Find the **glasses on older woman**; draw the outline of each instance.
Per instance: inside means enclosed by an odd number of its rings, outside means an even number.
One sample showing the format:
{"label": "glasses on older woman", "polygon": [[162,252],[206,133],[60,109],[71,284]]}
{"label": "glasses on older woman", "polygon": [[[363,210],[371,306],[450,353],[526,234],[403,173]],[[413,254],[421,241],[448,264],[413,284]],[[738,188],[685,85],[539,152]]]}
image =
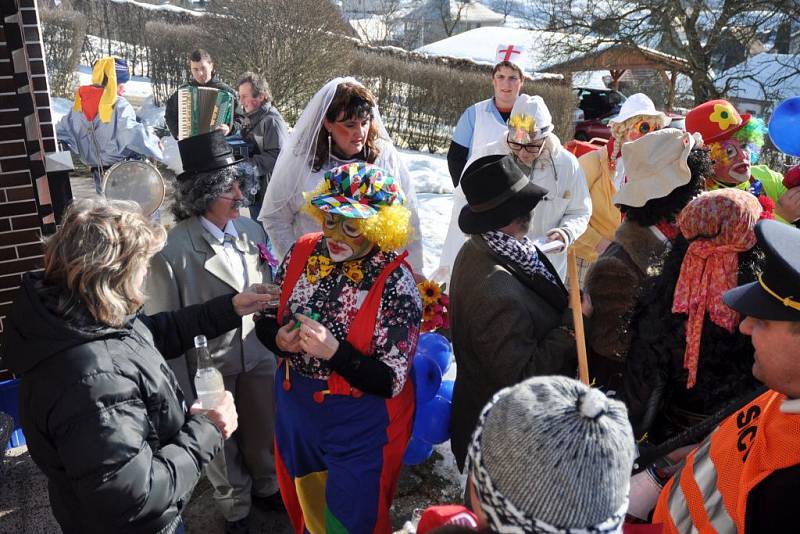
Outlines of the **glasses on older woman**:
{"label": "glasses on older woman", "polygon": [[529,153],[538,153],[541,149],[544,143],[543,140],[538,142],[526,144],[515,142],[510,139],[507,139],[507,143],[512,149],[523,150]]}

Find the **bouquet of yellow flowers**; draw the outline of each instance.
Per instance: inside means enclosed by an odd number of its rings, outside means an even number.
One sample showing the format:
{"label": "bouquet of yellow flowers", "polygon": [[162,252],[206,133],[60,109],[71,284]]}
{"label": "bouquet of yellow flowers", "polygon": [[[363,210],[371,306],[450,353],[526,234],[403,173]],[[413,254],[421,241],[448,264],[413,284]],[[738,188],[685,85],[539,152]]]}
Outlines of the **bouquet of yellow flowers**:
{"label": "bouquet of yellow flowers", "polygon": [[448,311],[449,301],[449,296],[444,292],[447,284],[439,284],[431,280],[425,280],[417,285],[423,304],[423,313],[422,332],[431,332],[441,328],[446,329],[450,328]]}

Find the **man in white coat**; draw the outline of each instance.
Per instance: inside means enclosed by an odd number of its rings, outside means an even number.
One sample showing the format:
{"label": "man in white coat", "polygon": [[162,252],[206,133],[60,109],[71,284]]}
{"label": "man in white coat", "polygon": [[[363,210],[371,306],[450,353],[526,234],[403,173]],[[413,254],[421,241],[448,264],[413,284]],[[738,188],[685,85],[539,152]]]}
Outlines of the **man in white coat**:
{"label": "man in white coat", "polygon": [[[513,154],[516,162],[529,177],[532,183],[546,189],[548,193],[534,211],[529,237],[541,247],[548,243],[548,257],[562,279],[566,278],[566,249],[585,232],[591,215],[591,199],[583,173],[574,155],[564,148],[553,130],[552,117],[541,96],[519,95],[510,114],[507,128],[492,142],[482,147],[474,147],[470,162],[480,157],[495,154]],[[440,265],[452,268],[453,261],[465,239],[457,224],[458,214],[465,203],[463,193],[457,188],[454,198],[453,218],[444,244]]]}
{"label": "man in white coat", "polygon": [[524,48],[518,45],[499,45],[496,52],[496,64],[492,71],[493,97],[476,103],[466,109],[458,120],[447,155],[448,167],[454,185],[457,186],[467,162],[473,160],[473,153],[476,148],[481,148],[494,141],[506,131],[511,110],[524,82],[522,66],[527,58]]}

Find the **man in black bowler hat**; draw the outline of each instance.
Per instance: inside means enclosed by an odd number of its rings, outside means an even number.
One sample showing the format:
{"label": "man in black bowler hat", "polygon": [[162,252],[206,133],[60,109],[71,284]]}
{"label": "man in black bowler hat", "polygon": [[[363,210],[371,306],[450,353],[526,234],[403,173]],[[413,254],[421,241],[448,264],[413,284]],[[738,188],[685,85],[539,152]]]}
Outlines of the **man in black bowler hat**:
{"label": "man in black bowler hat", "polygon": [[[244,192],[250,189],[255,181],[255,175],[249,165],[234,155],[220,130],[187,138],[178,142],[184,170],[176,179],[173,212],[178,223],[169,232],[166,247],[152,258],[147,283],[147,312],[152,313],[177,309],[256,284],[270,283],[272,279],[271,267],[259,248],[265,250],[266,236],[260,224],[240,215],[240,208],[249,205]],[[207,475],[215,489],[214,497],[227,522],[226,533],[245,533],[249,531],[249,515],[252,503],[274,510],[281,507],[273,456],[274,405],[272,392],[275,370],[275,358],[256,336],[252,319],[246,318],[239,327],[207,342],[212,358],[223,375],[226,390],[231,391],[240,414],[239,429],[225,444],[224,449],[207,468]],[[171,363],[188,397],[193,389],[191,384],[197,367],[196,357],[191,350],[186,356],[186,368],[182,369]]]}
{"label": "man in black bowler hat", "polygon": [[575,339],[570,327],[571,322],[567,292],[553,266],[527,237],[535,206],[548,192],[532,183],[510,156],[493,155],[478,159],[467,168],[461,182],[468,204],[461,211],[458,222],[462,232],[471,235],[456,257],[450,285],[452,337],[458,370],[453,393],[451,423],[451,446],[459,467],[463,471],[469,441],[483,407],[499,389],[513,385],[531,376],[559,374],[574,376],[576,372]]}
{"label": "man in black bowler hat", "polygon": [[797,497],[800,493],[800,230],[772,220],[762,220],[756,227],[757,242],[766,254],[766,267],[758,281],[732,289],[724,294],[725,303],[746,317],[739,326],[742,332],[751,336],[755,351],[754,376],[769,388],[765,393],[743,406],[723,421],[711,435],[688,455],[683,467],[661,491],[652,522],[664,524],[664,533],[701,532],[737,533],[742,534],[797,531],[800,524],[800,509],[797,505]]}

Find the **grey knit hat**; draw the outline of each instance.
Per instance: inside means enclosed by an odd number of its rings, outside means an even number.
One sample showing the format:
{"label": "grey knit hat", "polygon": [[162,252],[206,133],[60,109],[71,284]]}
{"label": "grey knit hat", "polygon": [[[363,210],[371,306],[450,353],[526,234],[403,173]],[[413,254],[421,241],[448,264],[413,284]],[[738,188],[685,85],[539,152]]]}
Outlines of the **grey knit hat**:
{"label": "grey knit hat", "polygon": [[483,410],[469,448],[470,472],[482,510],[492,531],[507,533],[620,533],[628,503],[629,480],[635,453],[633,434],[624,404],[608,398],[601,392],[570,378],[554,376],[533,378],[498,392]]}

